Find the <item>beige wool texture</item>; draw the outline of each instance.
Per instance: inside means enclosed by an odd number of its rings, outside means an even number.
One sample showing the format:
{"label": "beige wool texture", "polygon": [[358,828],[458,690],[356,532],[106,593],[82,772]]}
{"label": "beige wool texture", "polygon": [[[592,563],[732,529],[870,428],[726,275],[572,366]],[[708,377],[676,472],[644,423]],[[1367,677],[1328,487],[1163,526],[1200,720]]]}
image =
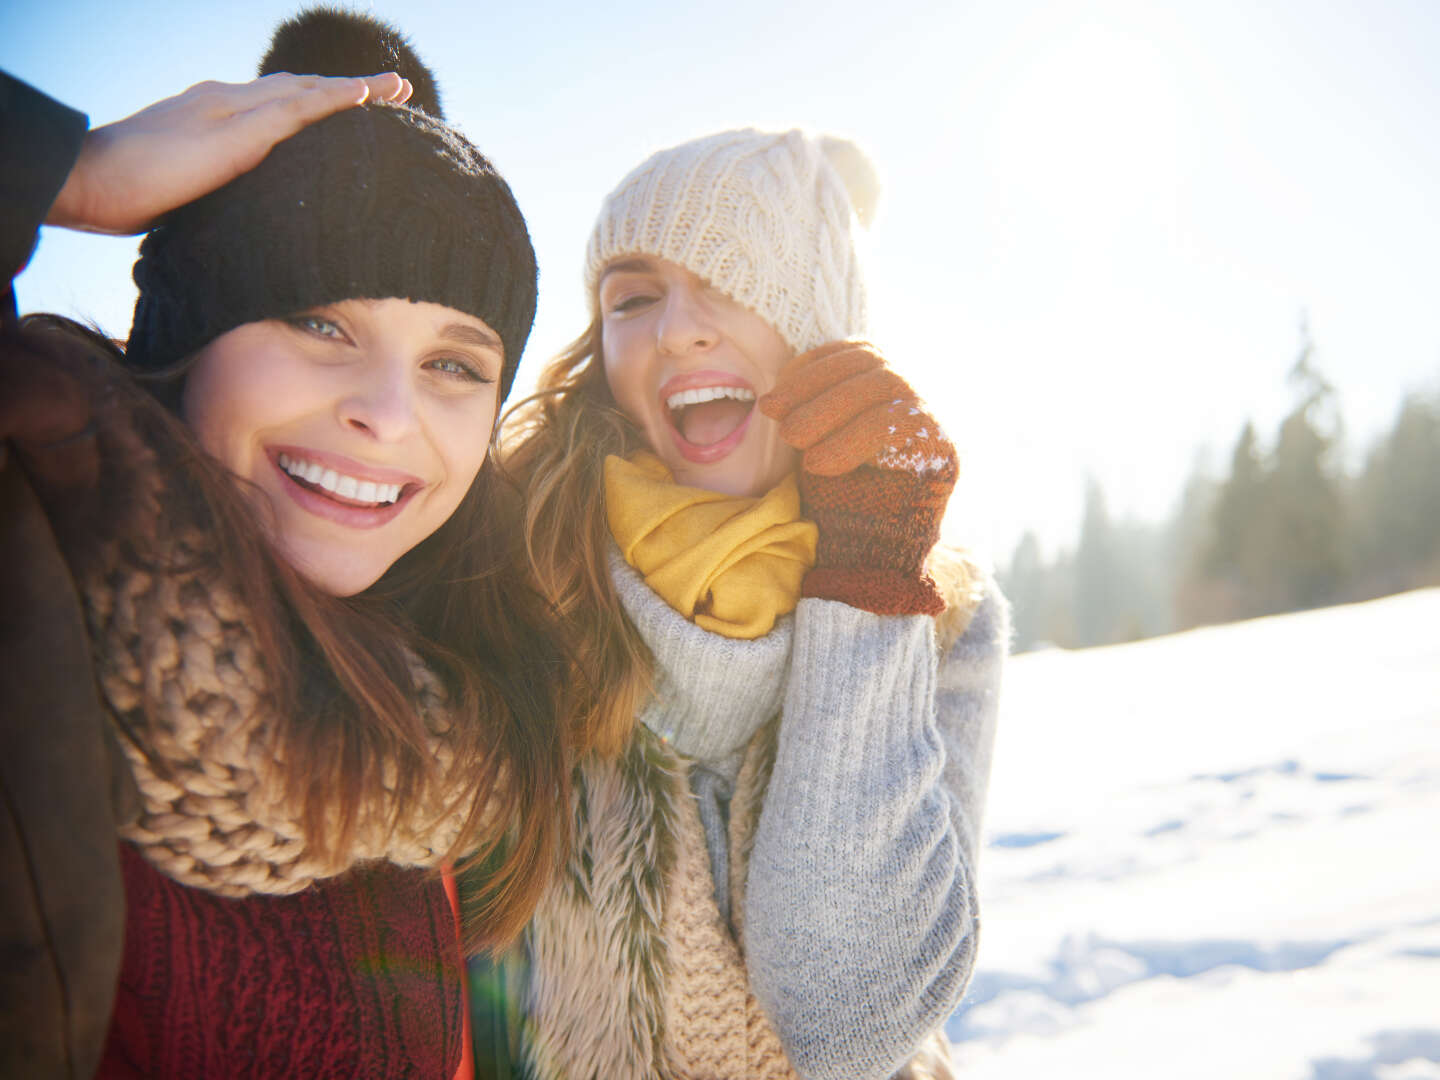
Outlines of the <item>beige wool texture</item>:
{"label": "beige wool texture", "polygon": [[265,672],[243,602],[233,590],[209,579],[196,555],[214,544],[210,533],[198,530],[164,540],[154,554],[157,573],[128,568],[111,545],[102,571],[89,576],[84,591],[87,622],[96,653],[96,676],[108,704],[128,734],[121,741],[142,797],[140,818],[119,830],[152,864],[175,881],[227,897],[294,894],[361,861],[384,859],[403,866],[435,867],[458,838],[470,811],[462,777],[455,775],[449,734],[453,720],[440,679],[412,657],[411,670],[418,692],[415,704],[426,726],[441,780],[400,806],[393,791],[393,763],[385,763],[385,790],[362,803],[350,849],[321,857],[305,840],[300,809],[287,801],[287,764]]}
{"label": "beige wool texture", "polygon": [[587,250],[585,284],[593,306],[600,275],[607,263],[626,255],[649,255],[678,263],[768,321],[798,353],[827,342],[866,334],[866,291],[855,241],[857,226],[869,224],[878,201],[879,183],[873,163],[853,141],[834,136],[816,136],[797,130],[774,134],[747,128],[708,136],[656,152],[622,180],[603,202]]}

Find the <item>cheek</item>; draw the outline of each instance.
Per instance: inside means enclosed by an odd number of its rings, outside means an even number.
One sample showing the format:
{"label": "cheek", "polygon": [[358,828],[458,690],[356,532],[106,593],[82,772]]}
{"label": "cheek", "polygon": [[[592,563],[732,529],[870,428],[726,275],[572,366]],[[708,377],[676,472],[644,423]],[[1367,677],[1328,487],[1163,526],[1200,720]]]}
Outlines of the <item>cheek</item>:
{"label": "cheek", "polygon": [[197,354],[186,379],[180,406],[181,417],[194,433],[202,447],[236,473],[246,475],[252,463],[258,433],[326,406],[329,399],[324,385],[316,381],[312,369],[251,324],[221,336]]}
{"label": "cheek", "polygon": [[762,324],[762,332],[758,337],[753,354],[757,359],[757,363],[770,380],[770,387],[774,386],[780,374],[789,364],[795,354],[780,335],[766,324]]}
{"label": "cheek", "polygon": [[202,447],[233,470],[240,464],[234,460],[236,442],[251,410],[245,396],[245,387],[233,385],[235,381],[229,377],[234,366],[224,354],[202,352],[193,365],[186,380],[181,397],[181,418],[193,432]]}
{"label": "cheek", "polygon": [[489,453],[489,440],[495,417],[495,408],[493,400],[488,408],[461,409],[446,417],[442,423],[433,419],[427,424],[432,434],[432,443],[436,448],[444,469],[448,493],[455,506],[474,482]]}
{"label": "cheek", "polygon": [[607,332],[602,339],[605,360],[604,367],[607,384],[617,404],[630,420],[643,427],[645,417],[644,402],[646,394],[644,365],[629,356],[624,346],[623,335],[611,335]]}

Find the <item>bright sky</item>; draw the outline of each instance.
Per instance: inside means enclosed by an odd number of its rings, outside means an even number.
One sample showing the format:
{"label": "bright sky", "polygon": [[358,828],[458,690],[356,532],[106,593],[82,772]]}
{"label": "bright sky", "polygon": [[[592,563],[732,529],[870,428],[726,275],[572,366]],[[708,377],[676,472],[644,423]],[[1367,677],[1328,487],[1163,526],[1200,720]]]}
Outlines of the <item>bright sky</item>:
{"label": "bright sky", "polygon": [[[879,218],[867,238],[874,338],[929,399],[959,444],[966,473],[946,530],[1004,562],[1022,531],[1034,527],[1050,549],[1073,543],[1087,471],[1101,480],[1114,512],[1158,519],[1168,511],[1201,447],[1220,469],[1247,415],[1268,434],[1289,403],[1283,380],[1296,352],[1301,311],[1308,311],[1321,366],[1338,386],[1352,449],[1388,425],[1404,390],[1440,384],[1440,138],[1440,5],[1429,0],[1142,3],[1123,0],[926,4],[908,0],[736,0],[726,5],[576,3],[448,4],[417,1],[369,5],[404,29],[440,79],[448,117],[498,164],[523,205],[541,261],[541,307],[519,384],[585,326],[580,260],[599,199],[652,149],[732,126],[801,127],[850,135],[869,149],[886,183]],[[0,65],[104,124],[203,79],[247,80],[273,28],[297,3],[65,2],[8,4],[0,15]],[[83,314],[119,336],[129,328],[135,241],[47,232],[19,287],[21,308]]]}

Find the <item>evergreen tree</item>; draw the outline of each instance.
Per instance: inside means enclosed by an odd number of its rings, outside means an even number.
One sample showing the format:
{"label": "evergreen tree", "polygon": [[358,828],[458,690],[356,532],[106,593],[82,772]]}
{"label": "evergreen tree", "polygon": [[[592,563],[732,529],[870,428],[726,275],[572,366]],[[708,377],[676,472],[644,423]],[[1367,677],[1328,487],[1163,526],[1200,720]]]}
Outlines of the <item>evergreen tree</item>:
{"label": "evergreen tree", "polygon": [[1345,580],[1345,513],[1333,460],[1341,429],[1333,388],[1313,364],[1314,347],[1307,326],[1302,320],[1302,345],[1289,379],[1297,389],[1298,403],[1281,424],[1272,467],[1264,482],[1266,516],[1270,519],[1260,556],[1267,580],[1265,608],[1274,612],[1311,608],[1338,600]]}
{"label": "evergreen tree", "polygon": [[1031,531],[1027,531],[1016,545],[1008,570],[1000,574],[1001,585],[1011,604],[1014,638],[1013,651],[1019,653],[1031,650],[1042,640],[1039,632],[1046,608],[1046,569],[1042,559],[1037,536]]}
{"label": "evergreen tree", "polygon": [[1079,646],[1105,644],[1120,640],[1121,613],[1125,590],[1112,527],[1102,491],[1097,481],[1091,476],[1087,481],[1084,515],[1074,565],[1075,582],[1074,587],[1076,632]]}
{"label": "evergreen tree", "polygon": [[1247,421],[1232,452],[1230,473],[1215,499],[1208,541],[1202,546],[1196,581],[1186,597],[1184,625],[1221,622],[1259,615],[1267,608],[1264,550],[1268,545],[1266,535],[1268,528],[1266,509],[1267,470],[1261,458],[1253,423]]}
{"label": "evergreen tree", "polygon": [[1357,566],[1359,594],[1369,596],[1440,583],[1440,394],[1428,396],[1412,392],[1405,397],[1391,431],[1372,451],[1355,486],[1353,498],[1354,542],[1352,549]]}
{"label": "evergreen tree", "polygon": [[1165,530],[1163,541],[1162,587],[1168,607],[1166,624],[1162,632],[1191,626],[1201,621],[1194,613],[1198,598],[1206,590],[1202,563],[1211,534],[1212,522],[1219,493],[1219,485],[1210,474],[1203,454],[1197,454],[1189,477]]}

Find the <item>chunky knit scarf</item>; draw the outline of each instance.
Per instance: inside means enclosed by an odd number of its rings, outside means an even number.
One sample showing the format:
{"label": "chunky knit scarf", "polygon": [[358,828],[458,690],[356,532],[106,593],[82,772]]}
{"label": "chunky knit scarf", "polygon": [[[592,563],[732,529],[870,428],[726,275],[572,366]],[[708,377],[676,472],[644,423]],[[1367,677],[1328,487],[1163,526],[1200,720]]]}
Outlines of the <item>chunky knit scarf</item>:
{"label": "chunky knit scarf", "polygon": [[[382,858],[403,866],[436,866],[458,836],[468,808],[435,794],[404,807],[391,829],[395,807],[378,798],[362,806],[352,848],[333,859],[321,859],[307,846],[300,824],[300,810],[285,798],[286,763],[268,693],[266,675],[246,620],[246,609],[232,590],[191,569],[207,538],[195,531],[177,539],[154,563],[165,570],[148,573],[130,568],[116,555],[101,560],[102,569],[88,576],[82,588],[101,691],[126,730],[123,743],[144,802],[139,820],[121,830],[153,864],[174,880],[226,896],[295,893],[362,860]],[[411,669],[420,694],[416,704],[430,732],[431,750],[446,775],[451,756],[446,737],[451,721],[439,681],[416,660]],[[143,706],[147,698],[159,707],[149,714]]]}
{"label": "chunky knit scarf", "polygon": [[753,498],[731,496],[677,484],[659,457],[642,450],[626,461],[611,455],[605,462],[606,506],[611,533],[625,558],[672,608],[706,630],[733,638],[756,639],[771,631],[776,618],[794,609],[799,600],[801,580],[815,562],[817,531],[813,524],[800,518],[798,489],[793,475],[765,495]]}

